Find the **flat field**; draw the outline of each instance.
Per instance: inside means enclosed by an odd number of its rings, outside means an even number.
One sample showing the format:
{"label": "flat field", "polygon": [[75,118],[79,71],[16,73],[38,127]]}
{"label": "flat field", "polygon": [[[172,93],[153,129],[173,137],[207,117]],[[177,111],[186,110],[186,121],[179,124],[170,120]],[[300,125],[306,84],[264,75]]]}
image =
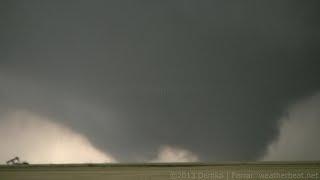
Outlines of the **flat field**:
{"label": "flat field", "polygon": [[320,179],[320,162],[267,162],[263,163],[210,163],[206,164],[198,163],[183,163],[161,164],[79,164],[57,165],[14,165],[8,166],[4,165],[0,165],[0,180],[198,180],[226,180],[263,179],[267,180],[292,179]]}

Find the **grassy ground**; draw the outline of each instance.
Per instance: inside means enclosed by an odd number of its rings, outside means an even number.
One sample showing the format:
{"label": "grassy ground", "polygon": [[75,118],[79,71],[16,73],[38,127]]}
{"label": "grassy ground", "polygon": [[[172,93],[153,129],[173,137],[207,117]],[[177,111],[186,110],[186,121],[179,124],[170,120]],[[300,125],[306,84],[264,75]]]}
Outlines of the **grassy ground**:
{"label": "grassy ground", "polygon": [[186,163],[162,164],[80,164],[58,165],[16,165],[12,166],[0,165],[0,180],[83,180],[164,180],[209,179],[233,180],[236,179],[267,179],[271,180],[280,179],[320,179],[320,162],[290,162],[274,163],[270,162],[268,163],[226,163],[206,164],[196,163],[190,164]]}

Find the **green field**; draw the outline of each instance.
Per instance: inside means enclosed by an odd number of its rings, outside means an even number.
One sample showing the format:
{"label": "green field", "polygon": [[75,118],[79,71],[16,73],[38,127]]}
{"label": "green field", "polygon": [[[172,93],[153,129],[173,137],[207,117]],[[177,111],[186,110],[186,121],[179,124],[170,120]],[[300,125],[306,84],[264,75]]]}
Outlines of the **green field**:
{"label": "green field", "polygon": [[191,164],[187,163],[159,164],[87,164],[51,165],[11,165],[13,166],[0,165],[0,180],[69,180],[73,179],[80,180],[166,180],[209,179],[233,180],[238,179],[267,179],[271,180],[280,179],[320,179],[320,162],[290,162],[274,163],[270,162],[268,163],[227,163],[205,164],[197,163]]}

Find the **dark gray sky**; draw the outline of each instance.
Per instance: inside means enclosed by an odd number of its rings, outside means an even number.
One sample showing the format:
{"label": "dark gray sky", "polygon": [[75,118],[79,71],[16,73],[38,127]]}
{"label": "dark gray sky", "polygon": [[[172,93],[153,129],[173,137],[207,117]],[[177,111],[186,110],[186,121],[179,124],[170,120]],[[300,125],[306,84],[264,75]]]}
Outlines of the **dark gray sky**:
{"label": "dark gray sky", "polygon": [[19,1],[0,1],[0,114],[11,110],[22,109],[53,118],[60,123],[84,135],[99,149],[109,152],[121,161],[141,161],[155,157],[160,145],[174,145],[194,152],[203,161],[256,160],[264,154],[268,145],[276,138],[279,132],[278,122],[288,106],[297,100],[320,91],[320,75],[319,50],[320,44],[319,1],[303,1],[254,0],[214,1],[166,0],[156,1],[92,1],[45,1],[41,0]]}

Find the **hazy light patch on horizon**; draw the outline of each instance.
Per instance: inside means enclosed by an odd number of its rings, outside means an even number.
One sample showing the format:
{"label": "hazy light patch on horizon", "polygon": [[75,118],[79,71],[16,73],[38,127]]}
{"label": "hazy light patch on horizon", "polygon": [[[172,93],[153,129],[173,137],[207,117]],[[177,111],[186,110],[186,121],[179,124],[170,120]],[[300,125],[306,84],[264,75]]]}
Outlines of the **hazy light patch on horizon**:
{"label": "hazy light patch on horizon", "polygon": [[177,147],[166,145],[160,148],[156,158],[151,162],[194,162],[199,161],[199,159],[197,155],[192,152],[188,150]]}
{"label": "hazy light patch on horizon", "polygon": [[319,93],[311,97],[305,99],[295,104],[288,109],[288,114],[281,119],[279,136],[276,140],[269,145],[266,153],[262,160],[269,161],[281,161],[285,160],[289,161],[294,160],[320,160],[320,144],[319,140],[320,122],[320,93]]}
{"label": "hazy light patch on horizon", "polygon": [[114,158],[110,155],[101,151],[92,145],[86,137],[64,126],[53,121],[46,117],[40,116],[36,114],[24,111],[18,111],[6,114],[5,116],[0,117],[0,164],[5,163],[5,161],[16,156],[19,156],[21,160],[25,160],[32,164],[57,163],[99,163],[116,162]]}

